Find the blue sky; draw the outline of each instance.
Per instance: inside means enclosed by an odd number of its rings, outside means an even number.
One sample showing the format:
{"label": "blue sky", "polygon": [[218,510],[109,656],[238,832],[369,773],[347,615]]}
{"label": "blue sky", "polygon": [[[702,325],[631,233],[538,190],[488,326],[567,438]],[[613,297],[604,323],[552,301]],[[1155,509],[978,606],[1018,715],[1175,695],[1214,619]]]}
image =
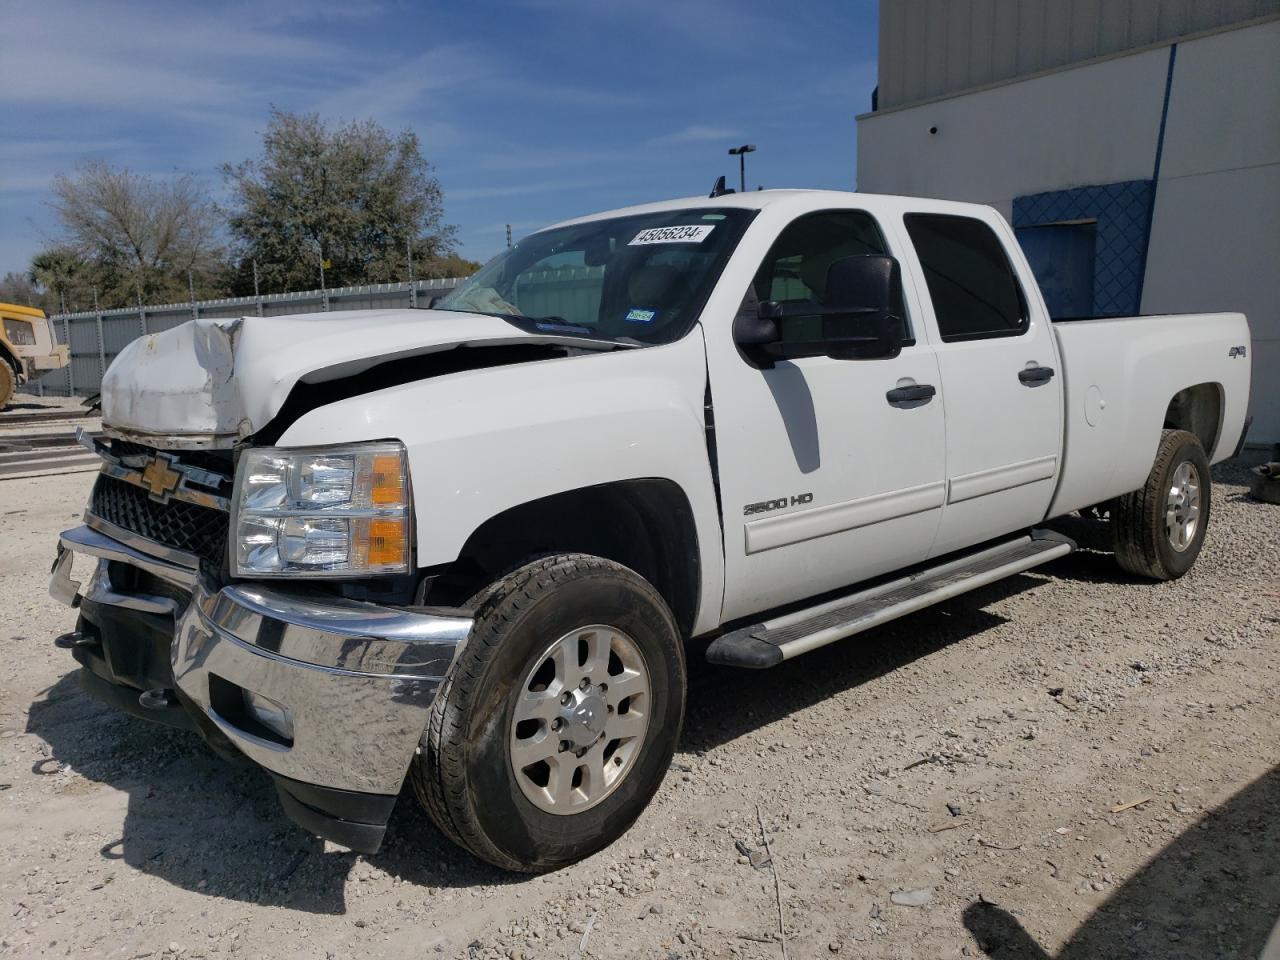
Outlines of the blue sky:
{"label": "blue sky", "polygon": [[253,3],[111,2],[104,0],[0,0],[0,273],[25,269],[32,254],[56,237],[56,225],[46,205],[50,178],[91,157],[159,176],[191,171],[205,179],[212,197],[223,198],[217,165],[257,154],[269,107],[316,112],[333,121],[371,118],[391,128],[416,130],[444,188],[447,219],[458,227],[461,253],[483,261],[503,247],[508,221],[517,236],[558,219],[631,203],[705,193],[718,173],[738,177],[727,147],[750,141],[760,149],[748,158],[748,185],[854,188],[856,114],[868,110],[875,79],[876,0],[794,0],[789,4],[734,0],[542,0],[361,3],[357,0],[259,0]]}

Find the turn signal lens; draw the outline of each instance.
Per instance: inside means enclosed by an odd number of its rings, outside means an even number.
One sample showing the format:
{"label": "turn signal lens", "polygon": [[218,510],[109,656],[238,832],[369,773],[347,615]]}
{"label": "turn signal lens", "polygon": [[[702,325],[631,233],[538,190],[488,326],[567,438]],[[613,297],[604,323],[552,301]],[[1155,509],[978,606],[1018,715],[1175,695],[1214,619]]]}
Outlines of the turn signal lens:
{"label": "turn signal lens", "polygon": [[368,522],[366,535],[363,545],[365,550],[367,566],[374,567],[395,565],[403,561],[407,554],[408,543],[407,532],[407,524],[404,518],[395,519],[373,519]]}
{"label": "turn signal lens", "polygon": [[370,482],[370,498],[372,503],[378,505],[395,505],[404,503],[404,478],[402,461],[399,456],[385,455],[377,455],[372,458]]}

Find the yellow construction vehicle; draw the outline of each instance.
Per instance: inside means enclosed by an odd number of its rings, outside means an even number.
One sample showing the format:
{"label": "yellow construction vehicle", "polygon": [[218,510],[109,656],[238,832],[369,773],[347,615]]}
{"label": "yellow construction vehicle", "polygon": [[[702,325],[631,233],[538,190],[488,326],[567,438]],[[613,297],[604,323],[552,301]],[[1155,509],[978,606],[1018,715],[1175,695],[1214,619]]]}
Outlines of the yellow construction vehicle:
{"label": "yellow construction vehicle", "polygon": [[7,405],[19,385],[47,371],[65,367],[69,362],[69,349],[67,345],[57,343],[52,324],[41,309],[0,302],[0,409]]}

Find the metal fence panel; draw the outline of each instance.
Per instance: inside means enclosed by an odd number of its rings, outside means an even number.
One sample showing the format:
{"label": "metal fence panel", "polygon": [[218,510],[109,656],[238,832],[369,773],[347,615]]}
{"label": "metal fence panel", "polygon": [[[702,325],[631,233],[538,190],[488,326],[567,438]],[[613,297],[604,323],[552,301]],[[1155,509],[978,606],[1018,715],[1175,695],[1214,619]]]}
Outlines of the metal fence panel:
{"label": "metal fence panel", "polygon": [[136,313],[132,315],[104,317],[102,322],[103,340],[103,347],[108,360],[118,354],[124,347],[142,334],[142,329],[140,318]]}
{"label": "metal fence panel", "polygon": [[569,267],[529,273],[520,277],[519,302],[523,311],[533,316],[558,316],[574,322],[596,317],[599,311],[602,289],[603,267]]}
{"label": "metal fence panel", "polygon": [[[176,327],[192,319],[189,314],[168,313],[156,315],[147,314],[147,327],[149,333],[156,333]],[[238,316],[241,314],[237,313],[232,316]]]}
{"label": "metal fence panel", "polygon": [[194,317],[224,319],[246,316],[282,316],[335,311],[424,307],[432,298],[450,292],[460,281],[457,277],[400,283],[227,299],[181,304],[167,304],[53,316],[55,332],[59,342],[70,342],[71,366],[50,372],[22,387],[24,392],[35,394],[91,396],[99,391],[102,373],[116,355],[145,332],[154,334],[181,325]]}

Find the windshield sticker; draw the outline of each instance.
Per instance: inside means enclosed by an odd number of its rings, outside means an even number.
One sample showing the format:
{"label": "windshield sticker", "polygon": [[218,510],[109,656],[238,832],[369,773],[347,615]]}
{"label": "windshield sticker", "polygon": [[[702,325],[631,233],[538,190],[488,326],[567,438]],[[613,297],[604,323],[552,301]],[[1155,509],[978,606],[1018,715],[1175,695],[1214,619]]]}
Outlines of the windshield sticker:
{"label": "windshield sticker", "polygon": [[627,245],[643,245],[661,243],[683,242],[700,243],[714,230],[715,225],[681,225],[647,229],[640,231]]}
{"label": "windshield sticker", "polygon": [[656,310],[636,308],[632,308],[627,314],[625,318],[628,322],[648,323],[652,322],[656,315]]}

